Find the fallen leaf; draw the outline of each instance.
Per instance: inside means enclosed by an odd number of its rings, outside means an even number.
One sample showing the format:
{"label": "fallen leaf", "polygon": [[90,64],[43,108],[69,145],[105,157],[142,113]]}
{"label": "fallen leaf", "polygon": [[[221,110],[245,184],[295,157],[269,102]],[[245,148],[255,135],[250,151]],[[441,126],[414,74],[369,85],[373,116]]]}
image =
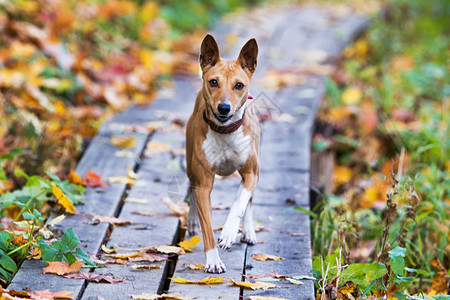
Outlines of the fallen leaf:
{"label": "fallen leaf", "polygon": [[270,288],[274,288],[278,287],[274,284],[269,282],[253,282],[255,283],[249,282],[235,282],[234,280],[230,279],[229,282],[230,282],[237,286],[243,287],[249,289],[256,290],[261,289],[265,290]]}
{"label": "fallen leaf", "polygon": [[180,255],[185,254],[185,252],[182,247],[163,245],[161,246],[154,246],[153,248],[158,252],[166,254],[176,254]]}
{"label": "fallen leaf", "polygon": [[259,261],[264,261],[271,260],[278,261],[283,259],[285,258],[277,256],[265,254],[253,254],[251,258],[251,259]]}
{"label": "fallen leaf", "polygon": [[287,277],[286,280],[296,285],[301,285],[305,284],[303,282],[293,278]]}
{"label": "fallen leaf", "polygon": [[52,190],[53,194],[57,199],[59,204],[63,206],[66,212],[68,212],[72,214],[75,214],[76,212],[75,208],[72,202],[63,192],[59,187],[54,184],[52,186]]}
{"label": "fallen leaf", "polygon": [[269,278],[283,279],[291,276],[286,275],[283,273],[279,273],[275,271],[274,271],[270,273],[258,274],[250,274],[244,275],[248,278],[255,279],[255,280],[263,278]]}
{"label": "fallen leaf", "polygon": [[344,295],[349,293],[353,293],[357,288],[358,287],[358,283],[354,283],[356,284],[352,284],[345,286],[344,286],[338,289],[338,293],[339,292]]}
{"label": "fallen leaf", "polygon": [[348,182],[352,179],[353,175],[353,170],[347,167],[343,166],[335,166],[333,172],[333,184],[334,188],[335,188],[343,184]]}
{"label": "fallen leaf", "polygon": [[73,293],[69,291],[51,292],[49,290],[35,291],[29,289],[26,291],[19,291],[4,289],[2,288],[0,292],[0,300],[31,299],[41,300],[46,299],[74,299],[74,297],[69,295]]}
{"label": "fallen leaf", "polygon": [[137,295],[130,295],[132,299],[145,300],[155,300],[159,299],[178,300],[191,300],[196,299],[199,297],[194,297],[178,293],[162,294],[161,295],[155,294],[141,293],[143,294]]}
{"label": "fallen leaf", "polygon": [[149,200],[148,199],[140,198],[133,198],[129,197],[131,198],[126,198],[125,201],[126,202],[140,204],[148,204],[149,202]]}
{"label": "fallen leaf", "polygon": [[84,279],[89,281],[90,282],[104,283],[113,284],[121,282],[123,282],[124,278],[119,278],[117,279],[111,276],[93,273],[74,273],[72,274],[68,274],[63,276],[67,278],[78,279]]}
{"label": "fallen leaf", "polygon": [[139,255],[146,253],[145,251],[140,251],[136,252],[121,253],[111,254],[101,254],[104,256],[113,258],[118,259],[126,259],[138,256]]}
{"label": "fallen leaf", "polygon": [[186,263],[184,264],[185,268],[193,270],[204,270],[205,266],[204,264],[192,264]]}
{"label": "fallen leaf", "polygon": [[92,170],[89,170],[85,175],[83,180],[86,182],[88,188],[89,187],[93,188],[96,187],[103,187],[107,186],[107,183],[102,182],[101,179],[101,175],[97,174]]}
{"label": "fallen leaf", "polygon": [[112,135],[110,139],[111,144],[112,144],[117,147],[122,148],[132,148],[136,146],[136,138],[135,136],[125,135]]}
{"label": "fallen leaf", "polygon": [[208,285],[213,284],[219,284],[224,282],[226,281],[222,278],[224,277],[217,277],[211,276],[197,281],[193,280],[189,280],[178,277],[176,278],[171,278],[171,280],[177,283],[186,284],[204,284]]}
{"label": "fallen leaf", "polygon": [[134,185],[135,183],[135,179],[131,178],[127,176],[112,176],[114,177],[110,177],[107,179],[109,183],[121,183],[130,185]]}
{"label": "fallen leaf", "polygon": [[132,222],[119,219],[120,218],[106,216],[102,215],[93,215],[92,222],[97,224],[100,223],[108,223],[112,225],[127,225],[132,224]]}
{"label": "fallen leaf", "polygon": [[167,256],[158,254],[144,253],[143,254],[139,254],[138,256],[128,258],[129,261],[134,262],[141,262],[145,261],[152,262],[159,262],[167,260]]}
{"label": "fallen leaf", "polygon": [[103,252],[107,253],[108,254],[114,253],[117,251],[113,248],[107,248],[105,244],[102,244],[101,248]]}
{"label": "fallen leaf", "polygon": [[141,211],[134,211],[131,213],[144,216],[152,216],[153,214],[153,213],[152,209],[147,209],[149,210]]}
{"label": "fallen leaf", "polygon": [[249,296],[249,300],[288,300],[290,299],[276,297],[264,296]]}
{"label": "fallen leaf", "polygon": [[56,217],[46,224],[47,227],[50,227],[59,223],[65,219],[67,217],[63,214]]}
{"label": "fallen leaf", "polygon": [[353,87],[349,87],[343,92],[342,96],[342,100],[344,104],[349,105],[354,105],[358,104],[361,100],[363,95],[362,92],[359,88]]}
{"label": "fallen leaf", "polygon": [[161,200],[175,215],[184,219],[187,219],[187,215],[189,210],[188,204],[184,202],[183,202],[179,204],[175,204],[170,198],[166,197],[162,197]]}
{"label": "fallen leaf", "polygon": [[190,252],[194,251],[190,248],[194,248],[201,240],[201,239],[199,236],[195,235],[189,240],[181,241],[179,244],[179,246],[183,248],[186,252]]}
{"label": "fallen leaf", "polygon": [[77,261],[76,261],[69,266],[69,264],[65,261],[53,261],[47,263],[50,265],[42,269],[44,274],[49,273],[51,273],[59,275],[63,275],[68,274],[74,272],[79,272],[84,264]]}
{"label": "fallen leaf", "polygon": [[438,270],[432,280],[432,284],[429,290],[428,296],[429,295],[447,294],[446,293],[449,280],[449,275],[447,275],[447,271],[443,265],[441,264],[439,260],[435,259],[431,262],[432,266],[438,269]]}
{"label": "fallen leaf", "polygon": [[169,153],[171,149],[170,145],[162,143],[156,142],[148,142],[146,146],[145,155],[147,157],[154,157],[163,153]]}
{"label": "fallen leaf", "polygon": [[120,157],[136,158],[135,157],[137,156],[134,153],[128,150],[120,150],[122,151],[117,151],[115,152],[115,156]]}
{"label": "fallen leaf", "polygon": [[159,269],[162,267],[159,265],[147,265],[143,264],[139,265],[138,264],[134,264],[130,266],[132,267],[131,268],[138,270],[142,269],[146,270]]}
{"label": "fallen leaf", "polygon": [[81,178],[73,169],[71,169],[69,175],[68,179],[71,183],[79,185],[86,186],[86,182],[83,180]]}

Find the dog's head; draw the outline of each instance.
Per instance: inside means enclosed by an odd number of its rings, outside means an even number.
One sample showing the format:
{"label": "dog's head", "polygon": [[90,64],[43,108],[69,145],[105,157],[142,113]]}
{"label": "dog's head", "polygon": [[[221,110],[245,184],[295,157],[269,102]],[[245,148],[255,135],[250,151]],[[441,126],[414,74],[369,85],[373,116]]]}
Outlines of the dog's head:
{"label": "dog's head", "polygon": [[255,39],[251,39],[245,44],[241,50],[237,60],[225,60],[220,58],[218,45],[213,36],[207,34],[201,45],[200,64],[202,70],[203,86],[203,93],[208,111],[215,115],[209,118],[220,124],[226,124],[239,112],[240,108],[244,106],[248,96],[249,85],[253,74],[257,65],[258,45]]}

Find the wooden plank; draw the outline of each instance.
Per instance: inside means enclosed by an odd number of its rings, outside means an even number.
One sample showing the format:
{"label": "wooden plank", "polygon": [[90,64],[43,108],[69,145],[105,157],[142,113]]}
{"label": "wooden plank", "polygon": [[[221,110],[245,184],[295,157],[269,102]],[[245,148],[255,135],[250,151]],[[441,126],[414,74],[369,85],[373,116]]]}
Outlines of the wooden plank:
{"label": "wooden plank", "polygon": [[[125,201],[118,218],[134,223],[127,226],[114,227],[107,241],[107,247],[118,247],[130,249],[136,249],[150,246],[171,244],[177,231],[179,219],[161,202],[159,198],[168,196],[168,185],[173,177],[180,177],[180,173],[185,176],[183,172],[175,168],[168,168],[174,160],[178,163],[179,159],[171,154],[167,153],[148,158],[144,158],[138,172],[138,178],[135,184],[128,193],[127,199],[144,199],[148,203],[142,204]],[[119,294],[122,299],[132,294],[151,293],[157,293],[165,274],[165,262],[151,263],[162,268],[151,270],[137,270],[130,268],[134,263],[130,262],[123,265],[110,265],[103,269],[96,270],[96,273],[105,274],[113,274],[117,277],[124,278],[123,282],[111,285],[89,282],[83,294],[82,299],[94,299],[98,296],[105,298],[115,299]],[[173,149],[180,148],[184,138],[182,131],[178,130],[166,133],[157,133],[152,136],[151,142],[166,143],[171,145]],[[149,210],[153,211],[151,216],[140,215],[135,213]]]}

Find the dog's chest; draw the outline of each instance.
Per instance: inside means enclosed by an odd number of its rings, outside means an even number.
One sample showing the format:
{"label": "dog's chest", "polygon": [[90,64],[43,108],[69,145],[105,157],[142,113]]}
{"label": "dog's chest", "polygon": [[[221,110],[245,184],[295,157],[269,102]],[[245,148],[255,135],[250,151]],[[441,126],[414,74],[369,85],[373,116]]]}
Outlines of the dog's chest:
{"label": "dog's chest", "polygon": [[231,175],[234,171],[240,168],[244,164],[248,157],[251,146],[251,137],[244,135],[242,127],[232,133],[228,134],[221,134],[214,131],[209,128],[205,140],[202,145],[205,154],[208,161],[212,166],[216,166],[218,168],[217,173],[218,175],[225,176]]}

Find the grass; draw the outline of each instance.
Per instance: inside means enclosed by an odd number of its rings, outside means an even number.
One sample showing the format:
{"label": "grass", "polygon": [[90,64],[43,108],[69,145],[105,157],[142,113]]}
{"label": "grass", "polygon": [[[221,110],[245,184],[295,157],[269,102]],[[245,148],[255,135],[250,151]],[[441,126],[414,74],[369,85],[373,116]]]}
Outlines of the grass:
{"label": "grass", "polygon": [[[319,119],[332,125],[334,133],[326,150],[336,152],[333,194],[326,197],[321,213],[313,219],[313,250],[316,255],[326,257],[341,249],[345,263],[353,264],[363,262],[382,263],[392,269],[388,253],[397,247],[405,249],[405,267],[425,272],[406,271],[401,275],[413,277],[408,282],[391,281],[391,276],[375,283],[367,295],[389,295],[390,291],[383,291],[382,287],[390,282],[400,299],[406,299],[414,295],[422,299],[435,294],[446,293],[446,288],[435,283],[448,271],[440,269],[439,265],[448,266],[450,251],[448,244],[450,222],[449,129],[448,125],[450,98],[450,17],[450,2],[443,0],[429,2],[417,0],[385,0],[385,13],[374,20],[364,36],[348,47],[336,73],[328,80],[326,100],[319,114]],[[322,143],[324,137],[316,135],[316,139]]]}

